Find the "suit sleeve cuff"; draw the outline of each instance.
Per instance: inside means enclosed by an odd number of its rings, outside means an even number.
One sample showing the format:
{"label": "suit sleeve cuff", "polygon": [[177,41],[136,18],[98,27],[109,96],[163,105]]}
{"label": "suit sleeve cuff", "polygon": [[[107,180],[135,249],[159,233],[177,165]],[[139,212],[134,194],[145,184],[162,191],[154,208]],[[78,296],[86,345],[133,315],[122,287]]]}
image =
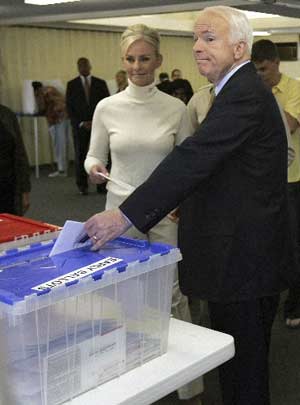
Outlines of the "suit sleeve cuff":
{"label": "suit sleeve cuff", "polygon": [[128,224],[128,225],[132,226],[133,225],[130,219],[124,214],[120,208],[119,207],[121,214]]}

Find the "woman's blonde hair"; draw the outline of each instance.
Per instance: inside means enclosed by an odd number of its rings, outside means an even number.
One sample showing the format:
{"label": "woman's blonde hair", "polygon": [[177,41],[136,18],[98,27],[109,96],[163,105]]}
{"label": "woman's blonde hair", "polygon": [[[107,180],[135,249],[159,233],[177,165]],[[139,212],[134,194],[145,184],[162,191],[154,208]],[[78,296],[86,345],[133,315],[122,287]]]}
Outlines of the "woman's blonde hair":
{"label": "woman's blonde hair", "polygon": [[134,24],[136,25],[129,26],[124,32],[121,37],[121,41],[120,43],[122,56],[124,56],[131,45],[136,41],[141,39],[150,44],[154,47],[156,54],[159,55],[160,53],[160,37],[158,32],[154,29],[147,26],[143,24]]}

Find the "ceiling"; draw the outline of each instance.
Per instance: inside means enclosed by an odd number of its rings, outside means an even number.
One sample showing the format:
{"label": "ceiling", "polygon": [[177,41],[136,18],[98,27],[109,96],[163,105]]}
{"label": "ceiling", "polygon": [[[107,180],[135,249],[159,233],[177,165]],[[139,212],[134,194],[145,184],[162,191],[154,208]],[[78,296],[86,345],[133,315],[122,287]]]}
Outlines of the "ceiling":
{"label": "ceiling", "polygon": [[[195,0],[149,0],[83,0],[79,2],[41,6],[24,4],[24,0],[0,0],[0,25],[40,25],[88,29],[120,30],[124,27],[136,22],[143,22],[157,28],[162,32],[182,34],[191,32],[197,11],[207,6],[216,5],[225,5],[237,7],[241,9],[276,14],[283,18],[261,18],[251,20],[253,28],[257,30],[269,30],[273,33],[300,33],[300,0],[205,0],[201,1]],[[136,21],[130,20],[124,20],[125,17],[134,17]],[[102,18],[106,19],[94,21]]]}

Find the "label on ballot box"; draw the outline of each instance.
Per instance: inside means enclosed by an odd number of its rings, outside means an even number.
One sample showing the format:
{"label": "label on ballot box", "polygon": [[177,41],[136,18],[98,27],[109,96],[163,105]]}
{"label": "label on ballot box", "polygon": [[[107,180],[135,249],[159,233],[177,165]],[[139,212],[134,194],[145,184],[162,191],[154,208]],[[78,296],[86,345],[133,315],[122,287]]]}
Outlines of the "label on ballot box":
{"label": "label on ballot box", "polygon": [[77,280],[97,272],[110,266],[122,262],[121,259],[111,257],[107,257],[89,265],[78,269],[73,271],[69,273],[48,281],[45,283],[32,287],[33,290],[42,291],[55,288],[68,283],[69,282]]}
{"label": "label on ballot box", "polygon": [[48,257],[55,242],[47,241],[0,253],[0,332],[6,343],[9,379],[14,386],[15,401],[17,405],[55,405],[60,404],[87,390],[105,382],[164,353],[167,347],[169,321],[175,264],[182,258],[178,249],[168,245],[124,238],[117,238],[96,252],[90,250],[91,244]]}

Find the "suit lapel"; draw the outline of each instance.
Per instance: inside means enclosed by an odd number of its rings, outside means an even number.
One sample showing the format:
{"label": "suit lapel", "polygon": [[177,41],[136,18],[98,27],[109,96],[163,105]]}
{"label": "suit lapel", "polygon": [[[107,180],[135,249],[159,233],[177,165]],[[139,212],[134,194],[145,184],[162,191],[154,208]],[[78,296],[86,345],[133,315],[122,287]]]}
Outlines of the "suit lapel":
{"label": "suit lapel", "polygon": [[229,91],[234,91],[240,87],[240,86],[247,77],[252,76],[253,78],[253,74],[256,74],[256,70],[252,62],[249,62],[236,71],[229,79],[218,94],[218,98],[224,94],[224,95]]}

